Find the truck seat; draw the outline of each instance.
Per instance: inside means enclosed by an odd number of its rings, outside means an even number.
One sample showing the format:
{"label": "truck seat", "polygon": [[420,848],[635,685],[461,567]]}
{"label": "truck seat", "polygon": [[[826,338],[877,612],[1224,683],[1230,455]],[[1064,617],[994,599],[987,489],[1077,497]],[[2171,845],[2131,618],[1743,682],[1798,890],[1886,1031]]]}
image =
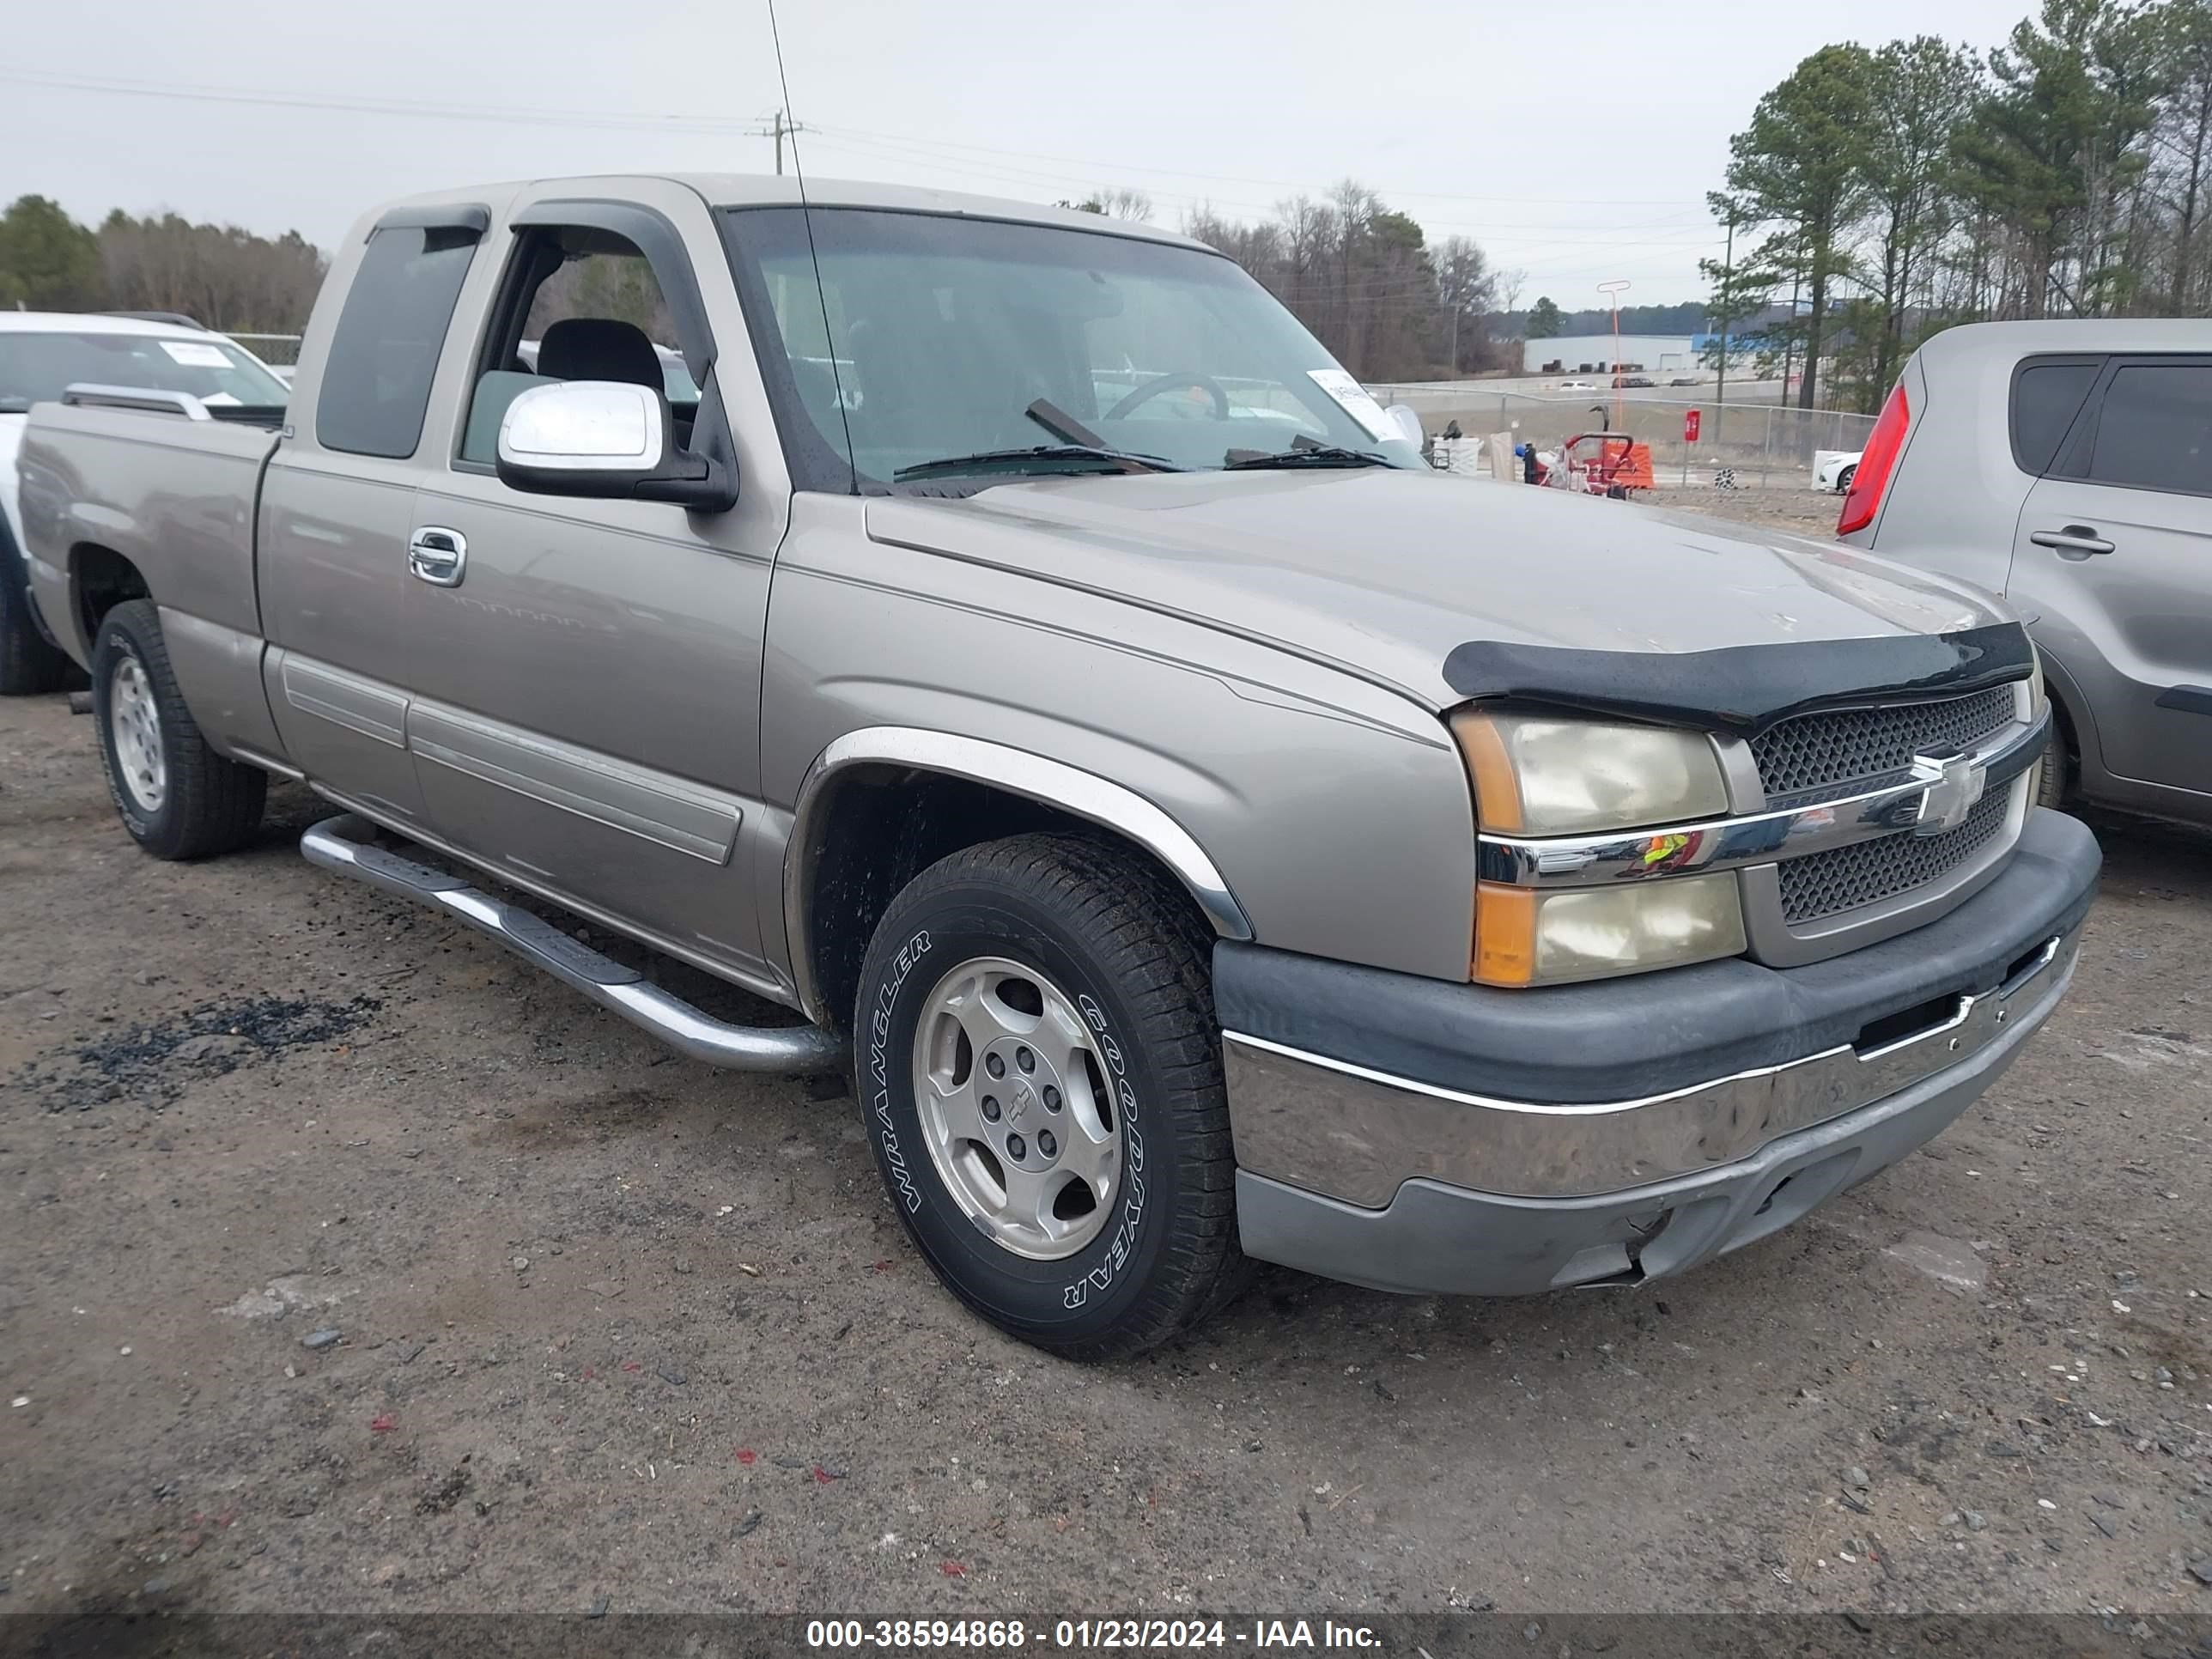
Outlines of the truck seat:
{"label": "truck seat", "polygon": [[553,380],[616,381],[640,385],[661,392],[665,387],[660,362],[646,332],[631,323],[611,319],[581,317],[561,319],[547,326],[538,347],[537,367],[539,374]]}

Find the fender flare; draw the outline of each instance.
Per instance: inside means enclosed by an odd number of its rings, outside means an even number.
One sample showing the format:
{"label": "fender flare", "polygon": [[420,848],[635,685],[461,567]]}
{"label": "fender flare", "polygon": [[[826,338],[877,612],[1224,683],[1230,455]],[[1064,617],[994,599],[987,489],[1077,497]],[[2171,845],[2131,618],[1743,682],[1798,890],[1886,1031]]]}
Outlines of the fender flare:
{"label": "fender flare", "polygon": [[812,921],[809,903],[821,806],[836,775],[859,764],[886,764],[969,780],[1026,797],[1109,828],[1152,853],[1178,878],[1220,938],[1249,941],[1255,930],[1222,874],[1200,843],[1164,810],[1125,786],[1059,761],[996,742],[922,728],[883,726],[859,728],[834,739],[811,765],[800,787],[783,863],[782,896],[792,975],[802,1009],[818,1021],[824,1017],[814,977]]}

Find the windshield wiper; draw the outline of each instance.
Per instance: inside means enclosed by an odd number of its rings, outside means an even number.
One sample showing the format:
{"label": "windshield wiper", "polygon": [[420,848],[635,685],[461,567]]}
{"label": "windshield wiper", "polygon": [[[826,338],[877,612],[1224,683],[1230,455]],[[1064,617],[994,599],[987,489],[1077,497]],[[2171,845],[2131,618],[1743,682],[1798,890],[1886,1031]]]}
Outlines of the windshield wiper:
{"label": "windshield wiper", "polygon": [[1016,475],[1065,471],[1073,467],[1112,474],[1179,471],[1186,470],[1156,458],[1109,448],[1069,444],[1008,448],[938,459],[899,468],[892,474],[895,483],[963,473],[1002,471]]}
{"label": "windshield wiper", "polygon": [[1391,467],[1395,465],[1382,455],[1339,446],[1308,442],[1298,444],[1286,453],[1231,449],[1224,458],[1224,470],[1252,470],[1374,466]]}
{"label": "windshield wiper", "polygon": [[1063,441],[1058,444],[992,450],[921,463],[899,469],[892,475],[896,482],[979,471],[1045,471],[1048,468],[1034,465],[1080,461],[1097,464],[1098,470],[1116,473],[1182,471],[1188,470],[1158,458],[1116,449],[1080,422],[1042,397],[1027,406],[1024,416]]}

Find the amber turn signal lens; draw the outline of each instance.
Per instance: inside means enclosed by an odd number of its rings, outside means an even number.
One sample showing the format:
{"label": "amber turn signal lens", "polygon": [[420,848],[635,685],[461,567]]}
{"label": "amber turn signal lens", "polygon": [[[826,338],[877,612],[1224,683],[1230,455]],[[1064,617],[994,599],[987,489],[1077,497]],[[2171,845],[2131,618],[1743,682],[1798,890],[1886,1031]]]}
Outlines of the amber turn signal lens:
{"label": "amber turn signal lens", "polygon": [[1516,833],[1523,828],[1519,782],[1498,724],[1486,714],[1464,709],[1451,717],[1450,724],[1474,786],[1479,821],[1485,830]]}
{"label": "amber turn signal lens", "polygon": [[1533,981],[1536,963],[1536,894],[1531,890],[1483,882],[1478,885],[1473,976],[1477,982],[1496,986],[1524,987]]}

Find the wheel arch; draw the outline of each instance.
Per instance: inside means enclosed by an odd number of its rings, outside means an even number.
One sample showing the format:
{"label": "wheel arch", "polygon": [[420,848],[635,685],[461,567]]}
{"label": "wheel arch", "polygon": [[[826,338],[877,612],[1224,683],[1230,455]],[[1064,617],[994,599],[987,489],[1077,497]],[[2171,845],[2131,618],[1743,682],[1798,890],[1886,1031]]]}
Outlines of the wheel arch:
{"label": "wheel arch", "polygon": [[2068,766],[2068,794],[2081,793],[2105,775],[2093,713],[2081,688],[2065,665],[2039,640],[2045,691],[2051,710],[2054,729],[2053,742],[2065,757]]}
{"label": "wheel arch", "polygon": [[152,597],[149,586],[136,563],[118,550],[97,542],[81,541],[71,546],[68,557],[69,592],[72,619],[81,631],[81,643],[88,663],[103,618],[115,605],[132,599]]}
{"label": "wheel arch", "polygon": [[1056,827],[1102,833],[1156,864],[1187,893],[1196,912],[1219,938],[1252,939],[1251,923],[1208,854],[1170,814],[1126,786],[1044,756],[986,740],[915,728],[882,726],[858,730],[834,740],[811,767],[802,785],[783,861],[782,901],[793,978],[802,1009],[820,1024],[845,1026],[869,939],[892,896],[921,869],[954,851],[1003,836]]}

